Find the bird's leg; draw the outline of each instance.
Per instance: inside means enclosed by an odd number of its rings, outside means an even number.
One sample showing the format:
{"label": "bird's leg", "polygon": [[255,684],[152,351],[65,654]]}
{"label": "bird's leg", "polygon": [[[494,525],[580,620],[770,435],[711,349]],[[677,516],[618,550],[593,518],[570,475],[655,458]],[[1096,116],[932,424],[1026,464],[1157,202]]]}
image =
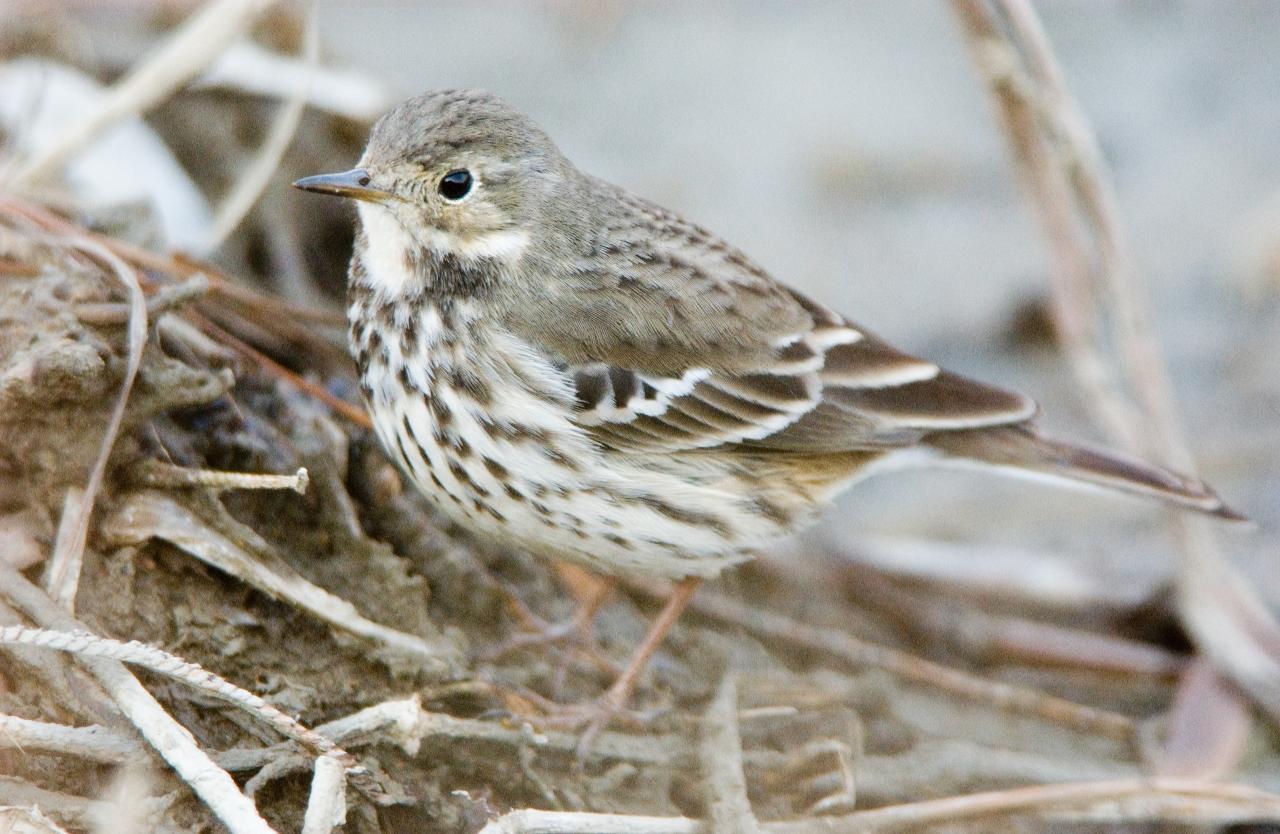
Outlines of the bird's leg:
{"label": "bird's leg", "polygon": [[580,757],[587,751],[598,734],[629,702],[639,678],[651,657],[660,646],[702,582],[702,577],[689,577],[677,584],[671,596],[651,626],[645,637],[633,653],[626,667],[613,684],[600,698],[591,704],[567,707],[559,714],[550,717],[550,724],[587,726],[578,746]]}
{"label": "bird's leg", "polygon": [[625,669],[601,699],[603,703],[612,707],[615,712],[626,706],[635,688],[639,677],[651,657],[664,641],[668,633],[680,616],[703,581],[701,577],[690,577],[679,582],[643,640],[633,653]]}

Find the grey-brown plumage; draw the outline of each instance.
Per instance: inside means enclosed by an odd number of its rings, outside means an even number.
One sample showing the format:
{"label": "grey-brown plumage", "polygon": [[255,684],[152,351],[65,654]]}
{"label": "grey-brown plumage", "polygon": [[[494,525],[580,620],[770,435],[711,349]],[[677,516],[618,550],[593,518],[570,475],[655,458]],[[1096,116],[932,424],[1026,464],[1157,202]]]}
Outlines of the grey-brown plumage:
{"label": "grey-brown plumage", "polygon": [[413,98],[379,121],[356,171],[302,180],[300,187],[358,198],[362,223],[351,271],[351,341],[379,436],[413,481],[461,523],[479,531],[605,571],[679,576],[709,576],[809,521],[834,493],[876,469],[919,459],[969,462],[1153,497],[1197,511],[1232,516],[1206,484],[1132,459],[1044,439],[1034,429],[1035,404],[1026,397],[966,379],[896,350],[864,328],[778,282],[736,248],[676,214],[575,169],[542,131],[499,99],[477,91],[444,91]]}

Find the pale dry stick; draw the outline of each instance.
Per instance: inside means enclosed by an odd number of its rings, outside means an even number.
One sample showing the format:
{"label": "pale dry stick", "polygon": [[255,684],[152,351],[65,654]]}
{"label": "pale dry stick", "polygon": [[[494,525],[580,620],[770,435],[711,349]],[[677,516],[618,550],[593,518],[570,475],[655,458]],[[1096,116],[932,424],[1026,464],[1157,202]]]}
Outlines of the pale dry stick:
{"label": "pale dry stick", "polygon": [[319,55],[319,34],[313,6],[307,15],[302,48],[305,71],[297,79],[295,88],[284,103],[255,159],[247,167],[215,211],[212,226],[200,250],[205,254],[217,250],[245,218],[265,189],[276,171],[295,134],[306,106],[308,92],[313,82]]}
{"label": "pale dry stick", "polygon": [[268,473],[253,473],[189,468],[154,459],[150,459],[137,464],[130,473],[130,480],[140,486],[164,488],[187,488],[196,487],[212,489],[217,492],[242,489],[249,490],[272,490],[287,489],[304,496],[309,483],[309,474],[306,468],[300,468],[292,475]]}
{"label": "pale dry stick", "polygon": [[107,265],[127,291],[130,313],[127,329],[127,356],[124,377],[88,480],[78,504],[71,534],[64,539],[60,535],[58,545],[51,558],[48,587],[55,601],[69,611],[74,613],[74,603],[92,511],[105,474],[108,461],[123,420],[128,400],[141,363],[142,352],[147,336],[146,302],[135,270],[116,255],[95,241],[82,237],[65,238],[65,244]]}
{"label": "pale dry stick", "polygon": [[73,125],[56,140],[49,143],[9,176],[2,177],[12,189],[20,189],[47,177],[107,128],[128,117],[144,113],[163,100],[209,66],[234,39],[242,34],[257,16],[274,4],[274,0],[214,0],[195,13],[176,30],[155,53],[135,66],[109,90],[95,109]]}
{"label": "pale dry stick", "polygon": [[[38,809],[40,814],[55,818],[79,831],[88,830],[98,813],[107,806],[102,801],[43,788],[21,779],[9,776],[0,776],[0,806]],[[0,833],[17,834],[8,828],[0,827]],[[1,816],[0,822],[5,822]]]}
{"label": "pale dry stick", "polygon": [[[276,834],[260,815],[252,801],[242,794],[228,773],[216,765],[199,747],[190,733],[172,717],[120,662],[106,658],[76,657],[77,661],[95,677],[146,741],[154,748],[232,834]],[[84,626],[63,610],[43,592],[0,558],[0,595],[9,600],[42,627],[66,631],[84,630]]]}
{"label": "pale dry stick", "polygon": [[[703,589],[689,606],[699,614],[739,627],[763,637],[841,659],[853,666],[882,669],[903,680],[1015,713],[1033,716],[1052,723],[1130,743],[1136,739],[1136,727],[1131,719],[1124,715],[1080,704],[1036,690],[988,680],[887,647],[863,641],[845,633],[816,628],[769,610],[748,607],[729,597]],[[646,594],[666,598],[658,583],[629,580],[627,585]]]}
{"label": "pale dry stick", "polygon": [[[1054,283],[1055,309],[1063,321],[1096,319],[1099,305],[1095,288],[1102,288],[1110,305],[1123,380],[1140,405],[1123,426],[1108,425],[1116,439],[1151,438],[1152,446],[1135,445],[1191,471],[1191,458],[1177,422],[1168,370],[1159,352],[1146,304],[1137,289],[1137,274],[1119,223],[1115,197],[1092,130],[1067,88],[1043,29],[1028,0],[994,0],[1011,30],[1007,35],[983,0],[952,0],[981,71],[987,76],[1020,171],[1032,185],[1033,203],[1042,214],[1069,210],[1086,220],[1096,246],[1079,238],[1060,242],[1046,225],[1046,232],[1057,256],[1094,265],[1091,270],[1060,270]],[[1280,624],[1221,552],[1206,521],[1176,513],[1169,522],[1182,554],[1176,580],[1178,610],[1196,645],[1274,717],[1280,720]],[[1086,353],[1069,352],[1070,360],[1109,364],[1097,334],[1083,345]],[[1003,74],[992,71],[992,62],[983,58],[994,51],[1005,54],[1009,66]],[[1022,151],[1029,141],[1045,146],[1052,136],[1054,154],[1027,154]],[[1227,694],[1212,707],[1241,713],[1244,706]],[[1007,83],[1010,75],[1021,79],[1019,84]],[[1028,69],[1014,66],[1020,56]]]}
{"label": "pale dry stick", "polygon": [[714,700],[704,715],[702,741],[700,747],[701,766],[712,834],[758,834],[760,829],[748,798],[741,739],[738,729],[737,685],[731,673],[723,681]]}
{"label": "pale dry stick", "polygon": [[318,757],[315,761],[315,770],[308,803],[305,813],[301,834],[329,834],[335,826],[344,824],[346,815],[345,788],[346,768],[334,757],[326,755]]}
{"label": "pale dry stick", "polygon": [[115,544],[139,545],[153,538],[162,539],[211,566],[225,572],[266,593],[298,607],[326,623],[394,651],[400,658],[411,658],[419,671],[446,677],[458,662],[457,648],[443,640],[433,643],[425,638],[382,625],[363,616],[352,603],[315,585],[296,571],[256,532],[234,520],[215,502],[210,508],[219,514],[219,525],[232,530],[216,528],[166,491],[144,490],[124,495],[117,508],[102,524],[102,537]]}
{"label": "pale dry stick", "polygon": [[711,834],[710,825],[704,821],[681,817],[660,817],[595,813],[560,812],[526,809],[509,812],[489,821],[477,834]]}
{"label": "pale dry stick", "polygon": [[265,723],[284,736],[298,742],[318,754],[332,755],[350,769],[358,766],[354,756],[339,748],[333,741],[306,727],[260,697],[195,664],[150,645],[136,641],[123,642],[99,636],[82,629],[68,631],[20,626],[0,627],[0,643],[32,646],[69,653],[82,657],[105,658],[135,665],[185,684],[239,708]]}
{"label": "pale dry stick", "polygon": [[144,755],[143,748],[132,738],[100,725],[77,727],[27,719],[9,715],[0,715],[0,747],[12,747],[27,753],[35,751],[73,756],[90,761],[112,764],[137,760]]}

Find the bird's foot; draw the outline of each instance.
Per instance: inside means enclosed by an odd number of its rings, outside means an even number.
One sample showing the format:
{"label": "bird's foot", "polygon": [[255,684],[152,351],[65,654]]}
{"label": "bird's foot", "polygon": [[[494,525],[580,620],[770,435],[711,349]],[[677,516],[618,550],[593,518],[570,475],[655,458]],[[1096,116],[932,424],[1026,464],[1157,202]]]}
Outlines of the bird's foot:
{"label": "bird's foot", "polygon": [[615,722],[622,722],[635,729],[642,729],[653,716],[632,712],[626,708],[631,694],[614,686],[596,699],[587,703],[563,705],[557,704],[548,706],[545,715],[536,721],[540,728],[570,732],[581,731],[576,750],[579,766],[584,764],[601,732]]}

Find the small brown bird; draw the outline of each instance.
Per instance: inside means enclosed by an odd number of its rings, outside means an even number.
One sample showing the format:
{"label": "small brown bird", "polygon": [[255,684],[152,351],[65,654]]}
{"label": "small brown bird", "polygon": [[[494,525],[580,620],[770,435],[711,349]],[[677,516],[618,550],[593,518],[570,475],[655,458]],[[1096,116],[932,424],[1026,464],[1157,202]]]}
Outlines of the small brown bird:
{"label": "small brown bird", "polygon": [[597,704],[598,717],[623,707],[642,668],[702,578],[713,576],[809,523],[836,493],[873,472],[915,463],[963,463],[1142,495],[1209,514],[1235,517],[1204,483],[1122,456],[1051,440],[1037,433],[1032,400],[956,375],[891,347],[871,332],[774,279],[737,248],[679,215],[576,169],[541,129],[501,100],[481,91],[428,92],[401,105],[378,121],[356,170],[299,179],[297,188],[358,200],[360,225],[349,275],[350,340],[377,435],[411,481],[460,525],[513,545],[602,571],[685,579],[620,679]]}

